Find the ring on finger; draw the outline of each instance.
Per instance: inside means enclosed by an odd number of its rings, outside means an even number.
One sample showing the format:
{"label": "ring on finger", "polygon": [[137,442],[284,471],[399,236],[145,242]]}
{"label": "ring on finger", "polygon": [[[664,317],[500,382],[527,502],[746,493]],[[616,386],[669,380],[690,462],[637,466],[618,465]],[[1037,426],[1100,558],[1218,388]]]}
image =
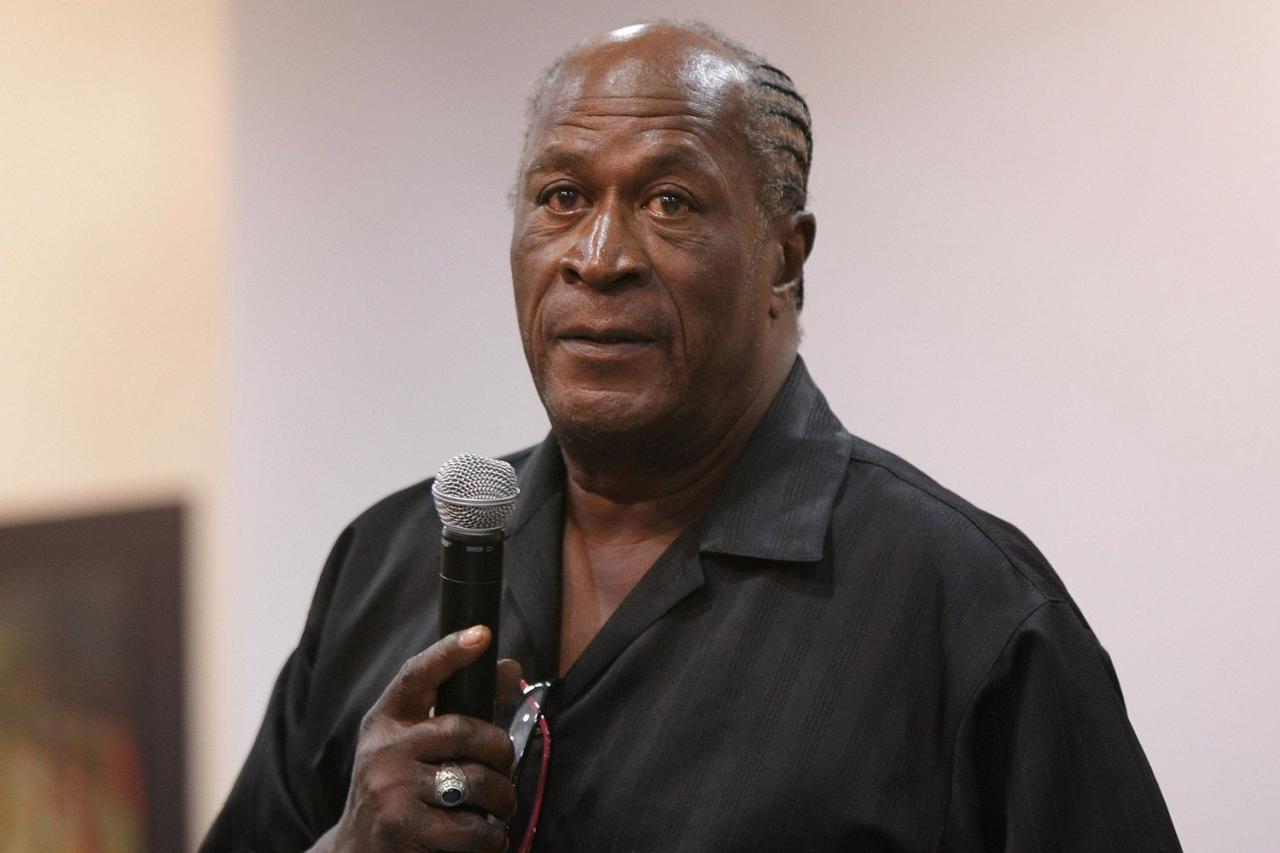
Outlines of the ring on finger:
{"label": "ring on finger", "polygon": [[442,762],[435,774],[434,781],[434,801],[437,805],[448,808],[459,806],[466,802],[470,793],[467,777],[461,767],[456,762]]}

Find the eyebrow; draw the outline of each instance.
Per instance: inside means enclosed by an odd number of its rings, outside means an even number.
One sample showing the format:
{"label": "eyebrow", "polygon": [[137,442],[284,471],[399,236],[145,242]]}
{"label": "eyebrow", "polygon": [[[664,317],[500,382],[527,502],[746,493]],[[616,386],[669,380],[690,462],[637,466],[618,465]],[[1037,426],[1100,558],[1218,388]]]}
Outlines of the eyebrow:
{"label": "eyebrow", "polygon": [[572,171],[580,169],[588,164],[591,160],[585,155],[573,150],[557,146],[543,152],[523,170],[526,175],[533,174],[540,172],[561,170]]}
{"label": "eyebrow", "polygon": [[[715,159],[689,145],[676,145],[666,147],[640,160],[636,171],[645,173],[693,170],[719,176],[721,172]],[[539,154],[523,171],[526,176],[548,171],[585,171],[590,165],[593,158],[573,149],[561,146],[554,146]]]}

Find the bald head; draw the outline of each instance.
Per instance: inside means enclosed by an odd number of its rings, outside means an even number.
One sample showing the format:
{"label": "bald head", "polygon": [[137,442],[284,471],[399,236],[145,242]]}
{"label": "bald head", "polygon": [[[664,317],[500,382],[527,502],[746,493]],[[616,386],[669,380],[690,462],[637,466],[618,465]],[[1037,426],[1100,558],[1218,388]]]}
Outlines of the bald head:
{"label": "bald head", "polygon": [[[577,45],[552,64],[539,80],[530,99],[525,151],[520,172],[528,166],[528,139],[542,126],[588,90],[598,94],[629,91],[640,77],[664,82],[674,97],[683,97],[736,132],[754,160],[758,205],[764,218],[771,219],[805,208],[813,147],[808,106],[796,91],[790,77],[753,52],[702,23],[659,21],[623,27]],[[795,292],[797,307],[803,304],[803,280]]]}
{"label": "bald head", "polygon": [[548,82],[547,93],[558,97],[573,96],[583,83],[594,84],[593,88],[603,93],[631,91],[641,78],[664,82],[673,89],[685,93],[693,102],[705,104],[708,110],[722,110],[745,97],[751,73],[735,53],[701,33],[682,27],[660,23],[629,26],[589,41],[568,54],[559,64],[553,77]]}

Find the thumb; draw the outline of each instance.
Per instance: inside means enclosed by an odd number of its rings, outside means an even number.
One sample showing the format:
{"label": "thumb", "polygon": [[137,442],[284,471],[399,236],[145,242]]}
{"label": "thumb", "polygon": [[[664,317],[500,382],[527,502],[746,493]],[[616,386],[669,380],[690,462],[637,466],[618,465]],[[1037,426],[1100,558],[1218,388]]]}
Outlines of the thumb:
{"label": "thumb", "polygon": [[381,710],[396,719],[413,722],[426,718],[436,699],[437,688],[459,669],[477,660],[491,642],[492,635],[489,629],[481,624],[447,635],[406,661],[378,700]]}

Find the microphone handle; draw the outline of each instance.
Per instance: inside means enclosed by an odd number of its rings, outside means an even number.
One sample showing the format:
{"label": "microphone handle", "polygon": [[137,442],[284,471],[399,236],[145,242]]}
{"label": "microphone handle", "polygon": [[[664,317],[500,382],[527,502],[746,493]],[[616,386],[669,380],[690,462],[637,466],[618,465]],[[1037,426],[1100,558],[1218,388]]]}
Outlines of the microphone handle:
{"label": "microphone handle", "polygon": [[455,713],[476,717],[492,723],[495,715],[497,656],[502,575],[503,540],[501,532],[482,536],[465,536],[445,527],[442,536],[441,564],[440,623],[441,636],[476,625],[486,625],[492,633],[491,643],[478,660],[456,672],[438,688],[435,706],[436,715]]}

